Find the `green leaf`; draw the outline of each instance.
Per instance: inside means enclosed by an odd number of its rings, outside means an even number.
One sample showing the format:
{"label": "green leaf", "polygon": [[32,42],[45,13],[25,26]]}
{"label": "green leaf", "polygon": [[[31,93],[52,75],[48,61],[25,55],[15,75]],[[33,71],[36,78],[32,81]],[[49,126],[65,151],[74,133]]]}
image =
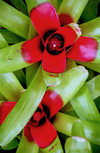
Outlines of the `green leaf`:
{"label": "green leaf", "polygon": [[57,0],[58,2],[58,8],[59,8],[63,0]]}
{"label": "green leaf", "polygon": [[[60,84],[62,80],[64,73],[58,73],[60,74],[56,73],[53,73],[47,72],[44,70],[43,69],[43,74],[44,80],[47,86],[56,86]],[[76,66],[76,64],[74,60],[68,59],[67,58],[67,62],[66,60],[67,64],[65,72]]]}
{"label": "green leaf", "polygon": [[71,18],[75,21],[73,22],[77,22],[79,19],[84,9],[87,4],[88,0],[63,0],[58,11],[59,16],[61,14],[65,14],[71,16],[69,17],[73,17]]}
{"label": "green leaf", "polygon": [[64,104],[62,105],[64,105],[74,96],[84,83],[86,80],[88,76],[88,72],[87,71],[84,67],[80,66],[77,66],[73,68],[63,74],[62,80],[60,84],[58,86],[54,87],[49,87],[48,90],[54,91],[58,93],[61,97],[63,101]]}
{"label": "green leaf", "polygon": [[34,27],[32,23],[30,23],[29,29],[28,38],[29,40],[35,37],[36,35],[37,37],[37,32]]}
{"label": "green leaf", "polygon": [[100,112],[100,95],[99,97],[94,100],[94,101],[99,112]]}
{"label": "green leaf", "polygon": [[69,102],[60,110],[62,113],[66,113],[69,112],[73,110],[73,108],[70,102]]}
{"label": "green leaf", "polygon": [[95,99],[100,96],[100,75],[98,75],[89,81],[87,83],[88,88],[92,98]]}
{"label": "green leaf", "polygon": [[16,44],[9,47],[4,48],[0,50],[0,73],[5,73],[15,71],[25,67],[29,65],[29,64],[25,62],[22,56],[21,50],[22,44],[23,42]]}
{"label": "green leaf", "polygon": [[[100,75],[97,75],[97,76],[87,82],[86,83],[87,86],[85,90],[82,91],[85,91],[85,92],[81,93],[85,96],[83,96],[83,101],[82,102],[85,100],[90,100],[87,98],[89,98],[91,94],[92,99],[94,100],[100,96]],[[61,110],[61,112],[66,113],[70,115],[69,113],[73,113],[70,111],[73,111],[73,107],[72,107],[71,103],[69,103],[65,105]],[[89,97],[85,98],[86,97],[85,93],[86,91],[87,91],[87,92],[89,96]],[[91,102],[94,103],[93,101]],[[88,90],[87,88],[88,86]],[[79,98],[79,95],[78,96]]]}
{"label": "green leaf", "polygon": [[[71,136],[72,124],[73,126],[74,121],[79,120],[78,118],[67,115],[59,112],[55,117],[55,121],[54,119],[53,124],[57,131],[58,131],[66,135]],[[81,120],[83,124],[85,132],[85,135],[86,139],[87,139],[92,143],[100,145],[100,124],[93,123],[86,121]]]}
{"label": "green leaf", "polygon": [[[33,0],[25,0],[27,7],[29,15],[30,15],[30,13],[31,9],[35,7],[38,2],[39,1]],[[32,23],[30,23],[29,28],[28,39],[30,39],[34,38],[37,34],[37,32],[34,27]]]}
{"label": "green leaf", "polygon": [[100,149],[100,145],[91,144],[92,152],[93,153],[99,153]]}
{"label": "green leaf", "polygon": [[81,16],[81,18],[82,22],[86,22],[93,19],[97,17],[98,9],[98,5],[100,1],[100,0],[94,0],[96,1],[92,0],[89,0],[89,1],[84,10]]}
{"label": "green leaf", "polygon": [[0,92],[0,101],[6,101],[6,99]]}
{"label": "green leaf", "polygon": [[9,45],[10,44],[13,44],[26,40],[21,37],[6,29],[0,29],[0,32],[3,36]]}
{"label": "green leaf", "polygon": [[15,138],[7,145],[2,147],[3,150],[9,150],[17,148],[17,147],[19,143],[18,139],[16,138]]}
{"label": "green leaf", "polygon": [[1,33],[0,34],[0,49],[5,47],[8,46],[8,45]]}
{"label": "green leaf", "polygon": [[67,112],[66,110],[65,114],[79,118],[77,114],[74,109],[72,110]]}
{"label": "green leaf", "polygon": [[84,85],[76,94],[71,100],[72,101],[70,101],[74,109],[78,115],[81,119],[89,121],[95,123],[100,123],[100,116],[95,104],[93,100],[92,99],[92,98],[89,93],[88,89],[86,85]]}
{"label": "green leaf", "polygon": [[[10,1],[16,8],[22,12],[27,15],[28,14],[26,5],[25,4],[23,0],[16,0],[18,1],[14,0],[10,0]],[[20,4],[20,5],[19,6],[19,4]]]}
{"label": "green leaf", "polygon": [[3,28],[4,27],[9,30],[26,39],[28,38],[29,27],[30,23],[30,18],[25,15],[14,8],[8,4],[1,0],[0,3],[0,24]]}
{"label": "green leaf", "polygon": [[95,76],[95,72],[92,70],[88,68],[87,68],[89,75],[87,81],[88,81],[94,78]]}
{"label": "green leaf", "polygon": [[82,34],[83,36],[96,37],[100,37],[100,17],[98,17],[90,21],[79,25],[82,30]]}
{"label": "green leaf", "polygon": [[21,93],[23,89],[23,88],[16,77],[13,73],[3,73],[5,74],[0,74],[0,93],[9,101],[17,101],[20,97]]}
{"label": "green leaf", "polygon": [[77,61],[77,63],[89,68],[99,73],[100,73],[100,63],[95,63],[87,62],[83,62]]}
{"label": "green leaf", "polygon": [[50,0],[52,4],[55,8],[57,11],[58,7],[58,0]]}
{"label": "green leaf", "polygon": [[25,86],[26,88],[26,77],[22,69],[20,70],[14,72],[14,73],[17,78],[24,88]]}
{"label": "green leaf", "polygon": [[76,67],[77,66],[75,61],[71,59],[66,59],[67,67],[66,65],[66,70],[64,71],[67,71],[71,69],[72,68]]}
{"label": "green leaf", "polygon": [[7,144],[22,130],[29,120],[33,114],[36,110],[41,101],[46,90],[46,86],[43,79],[42,72],[42,68],[40,65],[40,67],[32,81],[28,88],[21,97],[16,105],[13,109],[9,114],[2,125],[0,127],[0,146],[3,146]]}
{"label": "green leaf", "polygon": [[[13,73],[5,73],[7,74],[3,73],[5,74],[0,74],[0,91],[5,98],[10,101],[17,101],[18,100],[23,89],[23,87],[22,87],[17,79]],[[3,41],[0,42],[2,43],[0,43],[2,47],[4,47],[8,46],[7,42],[6,41],[3,37],[4,36],[0,35],[1,36]],[[2,97],[1,95],[1,99],[5,99]],[[21,69],[20,71],[22,71]]]}
{"label": "green leaf", "polygon": [[26,153],[38,153],[39,152],[39,148],[35,142],[33,141],[34,142],[29,142],[25,136],[24,137],[24,132],[21,139],[21,140],[16,153],[23,153],[21,152]]}
{"label": "green leaf", "polygon": [[81,120],[77,120],[73,123],[72,128],[72,134],[70,135],[75,136],[76,136],[80,137],[85,138],[85,135],[84,128],[83,124]]}
{"label": "green leaf", "polygon": [[48,72],[43,69],[42,71],[43,73],[43,77],[46,85],[49,86],[56,86],[60,84],[62,80],[63,76],[63,73],[58,73],[60,74],[56,73],[52,73]]}
{"label": "green leaf", "polygon": [[30,66],[26,68],[26,82],[27,86],[30,84],[37,71],[39,67],[40,63],[35,63]]}
{"label": "green leaf", "polygon": [[47,147],[43,149],[41,149],[43,153],[49,153],[47,152],[54,153],[64,153],[62,148],[61,143],[58,136],[57,136],[55,140]]}
{"label": "green leaf", "polygon": [[1,101],[0,99],[0,104],[4,102],[3,100]]}
{"label": "green leaf", "polygon": [[65,143],[65,153],[92,153],[91,147],[89,143],[86,139],[75,136],[71,137],[73,138],[68,138]]}

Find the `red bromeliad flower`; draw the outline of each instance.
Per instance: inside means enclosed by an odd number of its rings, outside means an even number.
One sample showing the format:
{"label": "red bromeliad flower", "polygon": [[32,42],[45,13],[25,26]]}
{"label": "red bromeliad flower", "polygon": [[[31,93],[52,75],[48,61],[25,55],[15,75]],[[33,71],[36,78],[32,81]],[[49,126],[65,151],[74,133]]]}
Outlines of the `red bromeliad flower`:
{"label": "red bromeliad flower", "polygon": [[[54,141],[57,137],[57,133],[55,129],[51,123],[50,124],[50,119],[60,110],[63,104],[62,100],[61,100],[60,96],[58,96],[55,101],[55,102],[51,99],[49,97],[47,102],[47,97],[44,97],[38,108],[26,126],[25,125],[24,132],[25,137],[26,135],[27,140],[31,142],[34,141],[37,143],[40,148],[42,148],[42,149],[47,147],[54,142]],[[2,124],[9,113],[13,108],[16,104],[16,102],[3,102],[0,106],[0,124]]]}
{"label": "red bromeliad flower", "polygon": [[66,65],[66,57],[69,58],[80,61],[88,62],[93,61],[96,57],[98,49],[98,44],[96,40],[92,38],[88,37],[80,36],[81,32],[77,24],[76,23],[72,23],[68,25],[61,27],[59,19],[54,8],[49,2],[42,3],[44,4],[39,5],[33,9],[32,9],[30,14],[31,20],[39,35],[31,40],[25,42],[22,46],[22,54],[25,61],[30,63],[34,63],[42,60],[43,69],[49,72],[54,73],[59,73],[64,72]]}
{"label": "red bromeliad flower", "polygon": [[40,5],[39,5],[31,11],[30,16],[33,24],[39,34],[40,35],[36,37],[31,40],[25,42],[22,46],[22,53],[23,57],[26,62],[33,63],[43,60],[42,65],[43,65],[43,69],[49,72],[56,73],[60,73],[64,71],[66,66],[66,47],[68,48],[69,46],[73,44],[80,35],[80,30],[76,24],[67,25],[63,27],[61,27],[59,20],[59,19],[54,8],[50,3],[47,2]]}

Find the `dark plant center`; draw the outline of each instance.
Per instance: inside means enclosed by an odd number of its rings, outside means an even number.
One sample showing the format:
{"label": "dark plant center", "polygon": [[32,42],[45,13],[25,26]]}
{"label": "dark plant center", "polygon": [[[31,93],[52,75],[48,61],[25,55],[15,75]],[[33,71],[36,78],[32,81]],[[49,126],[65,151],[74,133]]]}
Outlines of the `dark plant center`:
{"label": "dark plant center", "polygon": [[48,37],[56,31],[57,30],[53,30],[46,32],[43,37],[44,43]]}
{"label": "dark plant center", "polygon": [[50,113],[49,109],[46,105],[42,104],[44,113],[45,113],[48,119],[49,119],[50,115]]}
{"label": "dark plant center", "polygon": [[40,108],[37,109],[37,110],[33,115],[31,119],[31,122],[32,126],[38,126],[44,123],[46,119],[46,118],[44,114],[42,109]]}
{"label": "dark plant center", "polygon": [[60,54],[62,51],[62,49],[64,45],[64,40],[62,36],[58,34],[53,34],[50,39],[49,39],[47,44],[46,47],[47,51],[51,54],[54,55]]}

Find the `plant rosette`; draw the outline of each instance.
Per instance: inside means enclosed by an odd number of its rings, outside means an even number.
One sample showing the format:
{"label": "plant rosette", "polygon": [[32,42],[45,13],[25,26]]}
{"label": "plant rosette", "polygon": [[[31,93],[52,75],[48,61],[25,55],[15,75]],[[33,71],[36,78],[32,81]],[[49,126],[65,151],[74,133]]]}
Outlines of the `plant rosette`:
{"label": "plant rosette", "polygon": [[[58,10],[58,17],[55,9],[52,4],[45,0],[37,2],[30,1],[30,2],[26,0],[27,6],[30,13],[30,17],[33,24],[33,32],[30,28],[30,19],[26,16],[4,2],[2,0],[0,4],[0,9],[2,14],[0,22],[2,26],[26,39],[31,39],[23,43],[23,42],[10,46],[11,47],[1,49],[0,55],[0,62],[2,66],[0,68],[0,73],[4,73],[18,70],[31,64],[36,63],[39,61],[42,61],[43,71],[45,83],[49,86],[52,85],[59,85],[62,79],[62,74],[65,70],[66,66],[66,58],[75,59],[73,60],[82,61],[83,63],[100,63],[99,55],[100,47],[100,43],[99,39],[91,37],[95,37],[96,29],[98,32],[99,18],[96,21],[97,28],[95,25],[94,27],[95,21],[91,22],[90,24],[80,25],[82,29],[82,37],[81,35],[81,31],[77,24],[76,24],[84,9],[88,1],[89,0],[81,1],[77,0],[75,1],[71,0],[70,2],[63,0]],[[33,37],[36,35],[35,28],[39,35],[32,39],[30,38],[28,36],[30,32]],[[84,36],[83,37],[86,25],[89,25],[87,29],[87,35]],[[6,15],[9,9],[9,17],[11,14],[11,18],[8,23],[8,18]],[[19,19],[15,22],[13,13]],[[90,38],[88,32],[94,32]],[[4,23],[3,16],[6,17],[6,23]],[[14,28],[15,24],[16,26],[15,30],[12,28],[12,24]],[[74,7],[79,8],[74,10]],[[89,31],[89,27],[91,27]],[[53,1],[52,2],[54,5]],[[92,26],[93,23],[93,28]],[[98,35],[99,37],[99,32]]]}
{"label": "plant rosette", "polygon": [[[57,133],[55,129],[51,123],[50,124],[50,119],[61,109],[62,105],[62,103],[57,105],[57,103],[53,103],[53,101],[50,102],[52,103],[44,103],[46,102],[42,100],[42,101],[39,106],[35,113],[34,113],[32,117],[24,128],[24,136],[26,137],[27,141],[31,143],[31,142],[35,141],[37,144],[44,152],[49,151],[53,152],[59,150],[63,153],[62,147],[60,143],[60,141],[57,135]],[[0,104],[0,125],[3,124],[3,123],[7,116],[14,107],[16,104],[16,102],[4,102]],[[52,111],[52,107],[54,108]]]}
{"label": "plant rosette", "polygon": [[80,36],[81,35],[81,31],[77,24],[76,23],[72,23],[65,25],[61,27],[61,25],[58,17],[54,7],[48,2],[45,2],[32,9],[30,13],[30,17],[33,24],[35,28],[39,34],[39,36],[27,41],[22,44],[22,55],[25,61],[26,62],[30,63],[34,63],[42,60],[42,65],[44,70],[48,72],[55,73],[63,73],[66,67],[66,57],[72,59],[80,61],[88,62],[95,61],[97,57],[97,55],[99,51],[99,44],[98,40],[90,37]]}
{"label": "plant rosette", "polygon": [[[88,76],[88,73],[86,69],[85,71],[85,68],[81,66],[78,66],[74,68],[65,73],[63,80],[60,85],[60,87],[64,89],[65,90],[61,93],[54,91],[47,90],[44,95],[42,100],[38,108],[33,115],[30,120],[24,128],[24,134],[29,142],[32,142],[33,140],[37,143],[39,147],[43,149],[44,152],[48,151],[46,150],[54,151],[61,150],[63,153],[62,148],[60,142],[58,138],[57,133],[55,129],[50,122],[51,120],[55,115],[75,94],[81,87],[84,83],[86,80]],[[3,102],[2,104],[1,102],[0,111],[1,116],[0,119],[0,124],[2,124],[9,113],[13,108],[16,104],[16,102]],[[69,76],[72,76],[75,75],[74,80]],[[72,90],[73,83],[77,83],[76,84]],[[69,91],[69,93],[65,96],[64,96],[67,91]],[[19,115],[18,111],[15,115]],[[59,86],[58,87],[56,90],[59,90]],[[65,85],[66,83],[66,87]],[[13,130],[15,130],[14,128]]]}
{"label": "plant rosette", "polygon": [[[74,59],[78,61],[87,62],[100,63],[99,57],[100,45],[100,40],[96,38],[81,36],[81,30],[79,27],[71,17],[64,14],[57,16],[55,9],[48,1],[37,6],[31,10],[30,15],[31,20],[35,28],[39,35],[34,38],[23,43],[23,42],[14,46],[10,46],[8,50],[6,48],[1,50],[1,55],[0,60],[4,55],[4,63],[5,61],[4,67],[0,68],[0,73],[5,71],[9,72],[10,68],[8,63],[8,66],[6,70],[5,67],[7,63],[5,60],[10,51],[12,57],[8,59],[11,67],[11,72],[16,70],[30,65],[39,61],[42,61],[42,65],[44,73],[45,73],[44,80],[50,76],[57,78],[65,71],[66,65],[66,58]],[[78,79],[74,82],[75,76],[71,76],[69,72],[68,79],[65,83],[69,86],[64,86],[65,82],[62,81],[62,85],[61,82],[58,78],[57,83],[58,87],[52,88],[54,87],[49,87],[45,94],[43,99],[37,110],[24,128],[24,135],[29,142],[35,141],[38,145],[44,152],[60,150],[63,153],[63,152],[56,130],[50,122],[52,118],[61,108],[63,106],[72,98],[83,84],[86,79],[88,75],[85,69],[82,68],[82,74],[84,70],[84,77],[80,78],[80,83]],[[0,124],[2,124],[9,113],[13,109],[17,102],[3,102],[0,106]],[[19,65],[16,67],[20,56],[22,61],[21,66],[20,66],[20,59],[19,61]],[[45,101],[46,97],[50,98],[50,103]],[[54,101],[59,102],[58,105],[55,105]],[[67,83],[72,81],[71,86]],[[18,61],[16,63],[16,56]],[[74,83],[75,87],[73,87],[73,81]],[[44,131],[47,133],[44,135]],[[7,50],[9,52],[6,54]],[[63,22],[66,20],[66,23]],[[49,82],[47,81],[46,85]],[[16,52],[12,51],[16,50]],[[17,53],[19,56],[17,57]],[[73,74],[75,74],[76,70]],[[1,62],[2,64],[2,59]],[[80,73],[81,76],[81,72]]]}

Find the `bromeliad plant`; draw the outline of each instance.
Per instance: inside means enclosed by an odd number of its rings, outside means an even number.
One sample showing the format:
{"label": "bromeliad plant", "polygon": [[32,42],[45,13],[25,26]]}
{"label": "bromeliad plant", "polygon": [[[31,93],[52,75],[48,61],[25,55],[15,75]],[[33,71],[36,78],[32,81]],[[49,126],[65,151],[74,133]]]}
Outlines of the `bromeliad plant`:
{"label": "bromeliad plant", "polygon": [[[95,63],[100,63],[99,52],[100,40],[96,37],[100,37],[100,32],[99,28],[100,24],[100,19],[99,17],[87,23],[77,26],[77,22],[88,1],[89,0],[63,0],[59,8],[57,0],[26,0],[27,5],[30,18],[26,16],[27,12],[26,6],[22,0],[10,0],[17,9],[22,9],[22,13],[1,0],[0,3],[0,34],[0,73],[5,73],[0,75],[0,85],[4,87],[0,91],[0,100],[7,101],[5,102],[0,102],[0,145],[4,148],[9,147],[9,141],[13,145],[13,139],[24,129],[23,135],[16,153],[29,152],[37,153],[41,147],[43,152],[51,151],[52,153],[57,152],[63,153],[63,150],[55,129],[60,132],[71,137],[72,127],[74,122],[77,118],[57,112],[70,101],[72,111],[75,111],[84,125],[85,136],[92,143],[100,145],[100,137],[99,133],[100,125],[100,116],[92,98],[94,99],[100,96],[100,87],[98,87],[100,75],[85,84],[84,83],[88,75],[87,71],[82,67],[76,67],[75,61],[71,60],[70,67],[68,64],[69,58],[79,61],[83,61],[82,64],[91,65],[92,61],[93,69],[100,72],[100,68],[95,66]],[[20,84],[15,76],[16,75],[22,82],[23,76],[18,74],[24,71],[15,72],[15,74],[5,72],[10,72],[18,70],[25,67],[26,67],[26,81],[29,86],[23,95],[21,95],[23,88]],[[70,144],[66,144],[65,151],[78,140],[74,138]],[[35,76],[34,75],[39,66],[38,61],[42,61],[43,72],[41,70],[41,66]],[[47,90],[44,81],[45,80],[46,84],[51,85]],[[56,83],[57,87],[52,87],[55,80],[57,81]],[[58,76],[63,76],[61,82]],[[53,125],[50,122],[54,116]],[[66,69],[71,71],[63,73]],[[38,32],[39,36],[36,36],[36,31]],[[6,102],[11,101],[17,101],[19,102]],[[22,42],[21,41],[28,40],[29,41]],[[31,68],[29,64],[35,64],[31,66]],[[92,93],[92,97],[91,99],[90,93]],[[79,142],[77,142],[78,148],[79,146]],[[10,45],[8,47],[7,41]],[[15,44],[20,41],[21,43]],[[18,142],[14,145],[17,146]],[[7,29],[3,29],[4,26]],[[25,79],[25,73],[24,75],[24,81]],[[53,81],[52,79],[54,75],[54,79]],[[30,19],[31,17],[32,25]]]}
{"label": "bromeliad plant", "polygon": [[67,25],[61,28],[61,26],[59,20],[59,19],[54,8],[51,4],[47,2],[40,5],[33,9],[32,10],[30,14],[31,20],[36,29],[39,34],[40,35],[26,42],[22,45],[22,53],[23,57],[26,62],[33,63],[43,60],[42,65],[43,65],[43,69],[49,72],[54,73],[59,73],[64,72],[64,71],[66,67],[66,52],[67,52],[66,48],[70,46],[78,39],[81,34],[80,29],[79,29],[77,24],[73,24]]}
{"label": "bromeliad plant", "polygon": [[29,63],[34,63],[43,60],[42,65],[43,65],[43,69],[49,72],[54,73],[63,73],[66,67],[66,57],[72,59],[80,61],[88,62],[93,61],[98,59],[97,53],[99,52],[99,43],[96,39],[88,37],[80,36],[81,35],[81,31],[78,26],[78,25],[74,23],[61,27],[61,25],[58,17],[54,8],[50,3],[46,2],[37,6],[36,8],[32,9],[30,14],[31,20],[35,28],[39,34],[40,35],[26,42],[22,45],[22,54],[25,61]]}
{"label": "bromeliad plant", "polygon": [[[60,142],[58,138],[57,133],[53,126],[52,125],[49,121],[61,108],[61,107],[65,105],[72,96],[75,95],[75,94],[84,83],[88,75],[87,71],[82,67],[80,66],[74,68],[68,72],[65,73],[64,78],[64,79],[60,85],[62,89],[63,87],[65,92],[66,91],[67,92],[68,87],[69,89],[70,94],[67,94],[66,97],[66,101],[63,101],[63,93],[61,96],[55,92],[52,93],[51,91],[47,91],[44,96],[37,110],[33,115],[29,122],[27,124],[24,129],[24,134],[27,139],[27,141],[32,142],[33,140],[37,143],[40,148],[42,148],[43,152],[52,151],[50,152],[59,151],[63,153],[63,151]],[[2,124],[9,113],[16,104],[16,102],[3,102],[2,104],[1,102],[0,111],[1,116],[0,119],[0,124]],[[78,83],[74,86],[73,91],[72,90],[73,81]],[[71,74],[75,76],[74,81],[70,76]],[[11,139],[13,139],[13,135],[9,137],[11,137]],[[71,83],[68,83],[68,79],[69,81]],[[66,86],[63,85],[66,84]],[[22,124],[21,121],[20,124]],[[11,128],[10,131],[12,131]],[[71,82],[70,79],[72,80]]]}
{"label": "bromeliad plant", "polygon": [[[59,73],[64,72],[66,65],[66,57],[69,58],[80,61],[98,63],[100,62],[99,57],[99,39],[84,36],[80,36],[81,32],[76,23],[74,24],[79,18],[84,8],[88,1],[89,0],[82,1],[82,5],[78,0],[74,2],[73,0],[72,1],[70,6],[68,1],[63,0],[60,7],[58,11],[59,19],[56,12],[54,8],[50,3],[45,1],[45,3],[39,2],[34,2],[33,7],[36,6],[36,7],[32,9],[30,14],[31,20],[35,28],[39,34],[40,35],[36,37],[31,40],[27,41],[24,43],[17,44],[8,48],[9,49],[2,49],[0,59],[2,66],[0,70],[1,73],[18,70],[19,69],[28,66],[33,63],[43,60],[42,65],[43,65],[43,69],[49,72]],[[20,30],[16,28],[14,31],[11,27],[11,24],[7,25],[5,24],[1,18],[1,25],[23,37],[28,39],[28,30],[30,22],[29,20],[30,19],[25,16],[15,11],[15,15],[19,17],[22,21],[21,23],[20,23],[16,21],[16,24],[11,18],[11,21],[12,25],[17,24],[15,25],[22,26]],[[72,3],[72,6],[77,5],[81,8],[80,9],[75,11],[73,8],[71,13],[70,11],[71,9],[71,5]],[[1,5],[2,8],[2,4],[5,9],[8,9],[8,5],[7,7],[2,0]],[[84,33],[84,26],[83,24],[82,29],[83,35]],[[15,10],[11,10],[10,12],[12,15]],[[64,11],[65,6],[69,10]],[[97,24],[99,23],[99,19],[98,17]],[[71,20],[70,20],[68,16],[70,16]],[[25,19],[26,23],[25,25],[24,21]],[[91,31],[95,30],[91,28]],[[23,30],[25,30],[25,35],[23,31]],[[7,65],[9,67],[6,69]],[[32,2],[30,2],[31,6]],[[95,36],[95,32],[94,35],[92,36]],[[66,24],[65,22],[66,19]],[[67,24],[70,23],[72,24]]]}
{"label": "bromeliad plant", "polygon": [[[51,153],[53,149],[53,152],[59,150],[63,153],[63,152],[59,139],[57,135],[57,133],[55,129],[49,121],[60,109],[62,106],[62,102],[61,104],[53,103],[53,101],[51,101],[47,103],[43,99],[35,113],[34,113],[32,117],[25,127],[24,130],[24,134],[28,141],[31,142],[35,141],[41,149],[43,149],[44,152],[51,151]],[[4,102],[0,104],[0,125],[2,124],[7,116],[16,104],[16,102]],[[52,111],[52,107],[54,108]]]}

